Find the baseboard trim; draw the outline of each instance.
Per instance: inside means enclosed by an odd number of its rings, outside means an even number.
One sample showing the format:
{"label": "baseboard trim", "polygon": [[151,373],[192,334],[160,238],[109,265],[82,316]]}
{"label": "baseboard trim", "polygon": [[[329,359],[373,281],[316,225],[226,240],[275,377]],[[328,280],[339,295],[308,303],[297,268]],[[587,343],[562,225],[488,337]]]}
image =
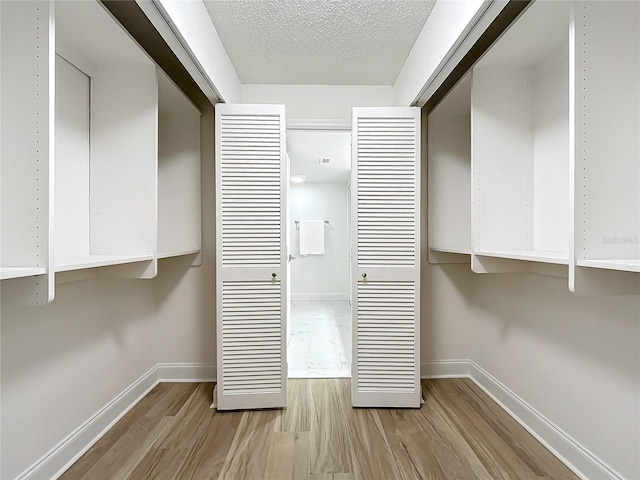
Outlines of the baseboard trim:
{"label": "baseboard trim", "polygon": [[331,293],[292,293],[291,296],[292,301],[349,301],[349,294]]}
{"label": "baseboard trim", "polygon": [[[481,367],[471,360],[456,359],[451,360],[428,362],[421,365],[422,378],[470,378],[520,424],[581,478],[586,480],[593,478],[612,480],[623,480],[623,476],[619,474]],[[57,479],[63,473],[154,387],[161,382],[191,382],[216,381],[216,366],[209,364],[158,364],[143,375],[19,476],[15,480],[34,480],[44,478]]]}
{"label": "baseboard trim", "polygon": [[133,383],[90,418],[76,429],[14,480],[39,480],[44,478],[57,479],[107,432],[151,390],[160,382],[202,382],[215,381],[216,375],[216,366],[208,364],[187,363],[183,364],[157,364]]}
{"label": "baseboard trim", "polygon": [[476,363],[471,360],[461,359],[428,362],[421,365],[422,378],[469,378],[494,400],[511,416],[578,476],[585,480],[591,479],[624,480],[622,476],[543,415]]}

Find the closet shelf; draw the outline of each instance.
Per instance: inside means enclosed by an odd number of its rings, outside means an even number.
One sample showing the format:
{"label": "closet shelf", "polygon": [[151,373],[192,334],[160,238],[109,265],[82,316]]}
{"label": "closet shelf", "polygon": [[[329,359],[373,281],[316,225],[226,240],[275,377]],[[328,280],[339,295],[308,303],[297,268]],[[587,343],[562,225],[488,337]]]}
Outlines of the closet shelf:
{"label": "closet shelf", "polygon": [[157,258],[159,259],[191,255],[200,253],[200,249],[194,249],[192,250],[178,251],[174,252],[170,252],[158,253]]}
{"label": "closet shelf", "polygon": [[[567,277],[569,291],[578,295],[607,294],[639,294],[640,262],[638,244],[625,240],[640,235],[640,185],[637,160],[640,149],[636,136],[640,126],[636,100],[639,94],[640,69],[636,67],[640,51],[638,24],[640,12],[639,2],[533,2],[472,68],[467,86],[462,78],[428,115],[427,168],[428,245],[429,263],[465,263],[464,251],[437,246],[471,247],[471,271],[481,274],[529,272]],[[569,258],[568,251],[581,253]]]}
{"label": "closet shelf", "polygon": [[41,267],[0,267],[0,280],[18,278],[41,275],[46,274],[46,269]]}
{"label": "closet shelf", "polygon": [[436,252],[455,254],[466,255],[471,255],[472,253],[471,249],[457,248],[451,248],[429,247],[429,250]]}
{"label": "closet shelf", "polygon": [[569,265],[568,253],[564,252],[528,250],[523,250],[521,251],[475,251],[474,254],[478,256],[483,256],[518,260],[565,265]]}
{"label": "closet shelf", "polygon": [[640,259],[618,259],[614,260],[594,259],[588,260],[577,260],[577,266],[604,269],[633,272],[640,273]]}
{"label": "closet shelf", "polygon": [[154,259],[154,255],[90,255],[86,256],[75,256],[56,258],[55,272],[60,272],[100,267],[133,263],[146,261],[150,261]]}
{"label": "closet shelf", "polygon": [[469,72],[447,95],[437,107],[429,113],[427,132],[428,136],[427,191],[429,261],[434,264],[457,263],[469,263],[471,259],[471,133],[471,98],[472,76]]}

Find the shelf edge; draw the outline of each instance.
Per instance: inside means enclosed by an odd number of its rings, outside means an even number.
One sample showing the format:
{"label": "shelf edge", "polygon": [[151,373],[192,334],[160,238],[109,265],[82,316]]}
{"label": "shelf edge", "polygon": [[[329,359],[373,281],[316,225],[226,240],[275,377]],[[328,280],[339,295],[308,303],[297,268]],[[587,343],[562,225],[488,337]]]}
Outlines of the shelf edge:
{"label": "shelf edge", "polygon": [[33,276],[37,276],[46,274],[46,268],[40,267],[0,267],[0,280],[7,280],[17,278],[21,278]]}

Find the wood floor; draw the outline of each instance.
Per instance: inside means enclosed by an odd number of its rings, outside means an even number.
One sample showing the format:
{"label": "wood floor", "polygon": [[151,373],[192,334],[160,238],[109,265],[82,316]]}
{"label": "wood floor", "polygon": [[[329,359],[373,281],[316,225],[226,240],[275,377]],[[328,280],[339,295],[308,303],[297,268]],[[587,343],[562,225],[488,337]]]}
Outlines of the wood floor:
{"label": "wood floor", "polygon": [[285,410],[218,413],[210,407],[213,383],[162,383],[156,387],[63,475],[61,479],[194,479],[311,479],[315,480],[472,479],[577,479],[566,467],[509,416],[470,380],[423,380],[423,390],[426,403],[418,410],[380,409],[353,409],[350,405],[350,379],[345,379],[289,380],[289,407]]}

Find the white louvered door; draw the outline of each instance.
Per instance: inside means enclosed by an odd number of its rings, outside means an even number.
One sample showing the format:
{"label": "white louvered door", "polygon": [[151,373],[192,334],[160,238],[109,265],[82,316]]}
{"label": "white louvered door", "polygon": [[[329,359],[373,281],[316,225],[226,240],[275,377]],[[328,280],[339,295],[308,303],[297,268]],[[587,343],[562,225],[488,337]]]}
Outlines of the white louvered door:
{"label": "white louvered door", "polygon": [[411,107],[403,108],[354,108],[352,135],[352,199],[351,203],[353,251],[352,267],[353,289],[352,301],[353,323],[352,401],[355,407],[419,407],[421,396],[419,366],[420,258],[420,109]]}
{"label": "white louvered door", "polygon": [[287,307],[286,212],[285,127],[284,106],[217,104],[216,109],[216,194],[217,216],[217,383],[214,402],[219,410],[286,407],[286,321]]}

